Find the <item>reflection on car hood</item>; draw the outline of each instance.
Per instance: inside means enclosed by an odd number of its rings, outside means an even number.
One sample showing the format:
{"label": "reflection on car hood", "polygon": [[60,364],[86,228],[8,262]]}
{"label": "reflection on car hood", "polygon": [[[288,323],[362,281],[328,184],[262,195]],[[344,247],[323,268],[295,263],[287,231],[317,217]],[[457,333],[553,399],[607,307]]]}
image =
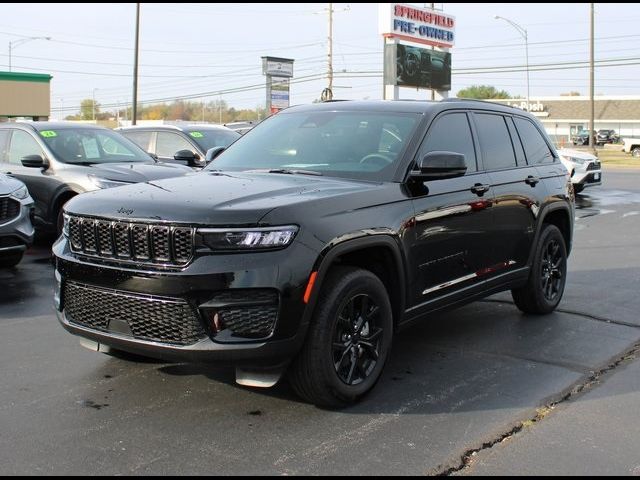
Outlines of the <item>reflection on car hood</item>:
{"label": "reflection on car hood", "polygon": [[184,175],[188,173],[193,173],[193,169],[183,165],[148,162],[122,163],[108,163],[96,164],[85,166],[68,164],[72,170],[82,171],[82,173],[91,174],[111,180],[132,183],[134,183],[171,178]]}
{"label": "reflection on car hood", "polygon": [[25,185],[20,181],[4,174],[0,174],[0,195],[6,195],[11,193]]}
{"label": "reflection on car hood", "polygon": [[381,189],[381,184],[324,177],[279,174],[228,172],[201,172],[189,176],[122,187],[117,189],[92,192],[74,198],[64,207],[69,213],[109,218],[124,218],[147,221],[163,221],[201,225],[254,225],[268,213],[279,207],[289,207],[308,202],[314,202],[330,198],[350,196],[349,208],[358,208],[358,202],[365,201],[366,193],[374,189]]}

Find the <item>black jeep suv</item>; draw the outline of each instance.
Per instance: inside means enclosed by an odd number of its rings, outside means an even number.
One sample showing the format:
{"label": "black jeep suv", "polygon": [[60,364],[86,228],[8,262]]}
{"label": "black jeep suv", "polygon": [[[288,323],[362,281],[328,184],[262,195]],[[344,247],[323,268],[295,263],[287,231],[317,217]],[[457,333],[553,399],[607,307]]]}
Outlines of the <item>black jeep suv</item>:
{"label": "black jeep suv", "polygon": [[535,116],[514,108],[476,101],[436,102],[333,102],[289,108],[266,120],[224,151],[212,164],[196,175],[85,194],[70,201],[65,208],[64,234],[56,244],[56,306],[61,324],[97,351],[124,351],[168,360],[227,363],[236,367],[236,380],[243,385],[272,386],[288,368],[289,379],[300,396],[318,405],[339,406],[354,402],[374,386],[389,355],[394,332],[428,316],[430,312],[467,303],[503,290],[511,290],[517,307],[529,314],[552,312],[563,296],[573,229],[574,203],[567,172]]}

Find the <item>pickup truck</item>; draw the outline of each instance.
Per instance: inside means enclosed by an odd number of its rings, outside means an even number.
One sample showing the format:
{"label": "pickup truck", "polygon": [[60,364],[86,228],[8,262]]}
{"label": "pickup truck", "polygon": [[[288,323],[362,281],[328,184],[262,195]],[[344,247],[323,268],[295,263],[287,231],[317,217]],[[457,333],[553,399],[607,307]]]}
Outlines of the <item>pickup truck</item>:
{"label": "pickup truck", "polygon": [[640,138],[623,138],[623,151],[627,153],[631,153],[632,157],[640,158]]}

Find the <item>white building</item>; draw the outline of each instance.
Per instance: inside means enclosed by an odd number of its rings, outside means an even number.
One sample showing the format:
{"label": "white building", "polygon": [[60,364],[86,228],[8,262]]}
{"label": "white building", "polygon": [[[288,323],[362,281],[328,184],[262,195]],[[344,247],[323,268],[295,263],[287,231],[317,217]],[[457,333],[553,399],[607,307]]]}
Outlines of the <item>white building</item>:
{"label": "white building", "polygon": [[[590,102],[588,96],[551,96],[549,97],[531,97],[528,110],[541,121],[550,137],[559,145],[569,143],[572,136],[583,130],[588,130],[590,111]],[[604,96],[595,96],[595,130],[606,129],[612,129],[622,137],[640,137],[640,96]],[[512,99],[510,100],[490,100],[526,109],[526,99]]]}

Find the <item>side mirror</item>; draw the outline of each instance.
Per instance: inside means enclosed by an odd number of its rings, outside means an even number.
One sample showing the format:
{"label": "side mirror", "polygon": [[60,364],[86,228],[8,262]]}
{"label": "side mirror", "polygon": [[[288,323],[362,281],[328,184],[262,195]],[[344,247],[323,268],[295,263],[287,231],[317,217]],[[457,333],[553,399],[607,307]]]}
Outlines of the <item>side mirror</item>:
{"label": "side mirror", "polygon": [[21,162],[24,167],[33,168],[39,168],[43,169],[48,167],[49,165],[48,161],[44,159],[41,155],[29,155],[22,157]]}
{"label": "side mirror", "polygon": [[207,164],[214,160],[216,157],[226,149],[226,147],[218,146],[207,150],[205,158],[205,163]]}
{"label": "side mirror", "polygon": [[205,166],[204,162],[203,162],[198,154],[186,149],[178,151],[174,156],[175,161],[185,162],[189,167],[201,167]]}
{"label": "side mirror", "polygon": [[460,177],[465,175],[467,168],[464,155],[459,153],[444,151],[434,151],[426,154],[418,163],[418,171],[411,172],[412,177],[423,181],[444,179]]}

